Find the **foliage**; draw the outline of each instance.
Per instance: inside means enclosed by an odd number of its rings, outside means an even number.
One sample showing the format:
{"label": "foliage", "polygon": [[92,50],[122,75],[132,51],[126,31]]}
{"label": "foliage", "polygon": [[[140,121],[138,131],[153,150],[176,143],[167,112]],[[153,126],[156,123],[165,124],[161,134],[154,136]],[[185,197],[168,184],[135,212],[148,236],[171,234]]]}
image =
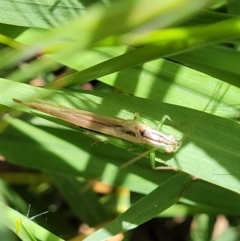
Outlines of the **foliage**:
{"label": "foliage", "polygon": [[[239,138],[240,134],[239,121],[239,51],[240,21],[238,17],[240,6],[237,1],[182,0],[160,1],[156,0],[112,1],[108,2],[50,1],[46,3],[10,1],[3,0],[4,4],[0,11],[0,40],[1,44],[0,71],[1,75],[0,84],[0,108],[4,114],[1,121],[0,150],[3,159],[22,168],[20,173],[2,172],[1,191],[2,204],[0,208],[5,215],[2,221],[7,229],[3,229],[1,236],[8,235],[8,230],[15,232],[21,240],[60,240],[69,238],[76,231],[67,221],[72,212],[85,224],[103,227],[83,240],[105,240],[113,235],[133,229],[152,218],[159,216],[168,217],[194,215],[196,222],[200,225],[202,221],[196,214],[206,213],[210,219],[220,214],[235,215],[239,212],[239,182],[240,165]],[[174,169],[161,171],[152,170],[147,156],[141,156],[143,149],[133,153],[130,143],[111,137],[98,135],[81,130],[57,119],[26,108],[14,102],[13,98],[28,101],[43,99],[71,108],[82,109],[103,115],[132,119],[135,112],[139,113],[145,123],[155,128],[163,115],[169,115],[174,122],[166,122],[163,128],[164,132],[176,135],[181,144],[176,153],[155,153],[158,165],[167,165]],[[68,214],[58,210],[53,214],[48,214],[49,220],[39,217],[40,226],[14,210],[26,213],[28,203],[32,204],[33,212],[49,208],[56,193],[56,187],[69,205]],[[100,196],[89,188],[89,180],[97,179],[117,187],[117,191]],[[214,225],[205,219],[202,240],[211,238]],[[93,80],[95,91],[82,90],[79,86]],[[238,239],[238,229],[228,229],[227,232],[232,241]],[[47,82],[44,87],[35,87],[32,80]],[[123,163],[134,159],[137,155],[139,160],[126,167]],[[196,234],[197,230],[192,230],[191,234],[192,240],[197,240]],[[20,111],[32,113],[22,117]],[[91,137],[102,142],[92,145],[94,141]],[[104,225],[106,221],[115,217],[109,224]]]}

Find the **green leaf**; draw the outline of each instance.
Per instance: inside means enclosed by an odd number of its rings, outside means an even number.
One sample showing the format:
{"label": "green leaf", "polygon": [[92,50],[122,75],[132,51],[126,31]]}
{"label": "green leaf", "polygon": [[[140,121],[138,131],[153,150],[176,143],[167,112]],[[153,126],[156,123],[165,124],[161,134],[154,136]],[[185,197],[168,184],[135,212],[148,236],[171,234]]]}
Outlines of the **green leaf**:
{"label": "green leaf", "polygon": [[[83,240],[87,241],[91,241],[96,240],[102,241],[119,233],[135,228],[139,225],[156,216],[156,215],[172,205],[177,202],[178,198],[180,198],[186,188],[187,189],[190,185],[193,180],[190,176],[183,173],[179,173],[169,179],[153,191],[146,196],[141,199],[133,205],[125,212],[103,228],[100,229],[93,234]],[[178,185],[175,184],[178,183]],[[141,210],[141,212],[138,211]]]}
{"label": "green leaf", "polygon": [[0,22],[7,24],[29,27],[48,28],[52,28],[64,23],[70,19],[79,15],[83,13],[85,8],[81,5],[79,1],[72,1],[70,5],[68,1],[59,1],[56,3],[55,1],[35,2],[25,0],[20,2],[12,0],[10,1],[4,0],[0,1],[2,7],[0,11]]}
{"label": "green leaf", "polygon": [[2,203],[0,203],[0,207],[2,211],[3,216],[4,214],[5,221],[4,225],[5,225],[13,231],[18,236],[23,240],[29,241],[38,240],[45,240],[43,239],[48,238],[54,241],[62,241],[64,240],[60,238],[51,233],[34,222],[21,214]]}
{"label": "green leaf", "polygon": [[[175,134],[179,140],[183,134],[184,138],[182,144],[175,154],[167,154],[157,153],[157,161],[161,162],[184,171],[192,175],[214,184],[221,186],[233,191],[237,192],[239,183],[238,179],[236,178],[239,171],[238,162],[239,155],[238,146],[238,132],[240,132],[239,125],[234,121],[186,108],[152,101],[129,96],[125,96],[107,93],[94,92],[82,93],[63,91],[65,92],[47,90],[13,82],[2,80],[0,86],[3,90],[4,96],[0,97],[1,103],[12,107],[23,109],[12,102],[12,97],[23,100],[27,100],[27,96],[39,98],[51,95],[48,100],[53,101],[61,105],[83,109],[111,116],[117,115],[119,117],[126,119],[130,119],[135,110],[141,110],[140,114],[143,118],[144,122],[152,126],[156,123],[159,117],[167,113],[176,123],[182,123],[182,126],[173,128],[173,127],[165,125],[163,131],[169,134]],[[30,127],[25,127],[16,121],[9,121],[18,129],[27,128],[22,130],[31,138],[40,143],[46,149],[50,151],[55,147],[45,143],[50,137],[46,138],[44,133],[32,136],[32,132],[28,130]],[[75,146],[70,147],[70,144],[62,139],[58,146],[69,146],[56,150],[56,155],[72,162],[72,157],[70,158],[65,150],[71,148],[71,154],[75,153],[79,149]],[[87,167],[82,163],[78,169],[82,171]],[[97,104],[107,100],[108,105],[101,105]],[[226,147],[226,143],[232,144]],[[51,142],[57,142],[57,139]]]}

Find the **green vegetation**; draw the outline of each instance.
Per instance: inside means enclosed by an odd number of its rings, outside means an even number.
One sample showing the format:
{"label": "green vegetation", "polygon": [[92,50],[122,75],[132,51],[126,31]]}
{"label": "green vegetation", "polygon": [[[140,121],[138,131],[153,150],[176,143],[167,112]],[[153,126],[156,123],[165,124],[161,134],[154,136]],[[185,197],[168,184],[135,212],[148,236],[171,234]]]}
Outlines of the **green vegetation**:
{"label": "green vegetation", "polygon": [[[189,240],[239,240],[238,224],[239,226],[240,201],[239,100],[240,55],[239,50],[240,24],[240,5],[238,1],[180,0],[161,1],[157,0],[85,1],[49,1],[39,3],[35,1],[4,1],[0,11],[0,108],[2,115],[0,126],[0,156],[3,168],[0,174],[0,204],[1,218],[0,237],[8,241],[21,240],[68,240],[76,236],[78,227],[71,224],[70,218],[77,218],[76,223],[85,223],[92,227],[102,227],[84,240],[89,241],[104,240],[119,233],[127,232],[155,217],[193,217],[196,226],[189,231]],[[13,102],[13,98],[26,101],[42,99],[67,107],[81,109],[102,115],[133,119],[134,113],[138,112],[146,125],[156,127],[164,114],[170,116],[173,122],[167,121],[162,128],[165,133],[176,135],[182,146],[174,153],[156,153],[157,165],[170,166],[169,170],[152,171],[148,156],[140,156],[146,149],[135,144],[83,130],[57,119]],[[110,192],[99,195],[92,189],[90,180],[98,180],[117,187]],[[228,222],[223,234],[216,237],[212,235],[221,214]],[[31,216],[49,210],[48,214],[36,218],[37,223],[26,217],[29,203]],[[92,83],[92,91],[80,89],[82,84]],[[138,160],[127,166],[123,165],[137,156]],[[130,240],[126,234],[125,240]]]}

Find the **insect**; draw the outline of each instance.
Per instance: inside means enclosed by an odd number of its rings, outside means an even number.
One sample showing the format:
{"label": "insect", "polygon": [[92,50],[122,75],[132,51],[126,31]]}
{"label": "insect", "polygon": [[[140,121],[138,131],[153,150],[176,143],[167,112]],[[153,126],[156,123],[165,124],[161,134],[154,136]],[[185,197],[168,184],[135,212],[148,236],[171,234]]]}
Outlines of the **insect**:
{"label": "insect", "polygon": [[[125,140],[129,142],[137,144],[146,146],[153,149],[161,152],[170,153],[174,152],[180,145],[175,136],[166,134],[161,132],[161,128],[165,121],[171,119],[165,115],[158,126],[158,130],[152,128],[138,121],[134,120],[127,120],[115,117],[109,117],[95,114],[91,112],[75,109],[65,107],[41,100],[36,100],[32,102],[25,102],[17,99],[13,99],[14,102],[24,105],[37,110],[51,115],[82,128],[95,132]],[[151,164],[154,169],[156,169],[153,151],[149,152],[153,154],[150,156]],[[141,119],[137,115],[136,118]]]}

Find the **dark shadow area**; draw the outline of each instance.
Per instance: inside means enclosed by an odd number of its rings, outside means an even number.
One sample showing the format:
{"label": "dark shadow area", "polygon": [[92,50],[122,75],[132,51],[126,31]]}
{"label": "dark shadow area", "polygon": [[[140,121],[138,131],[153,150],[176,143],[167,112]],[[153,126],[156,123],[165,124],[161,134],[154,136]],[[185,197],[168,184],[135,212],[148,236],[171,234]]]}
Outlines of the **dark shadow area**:
{"label": "dark shadow area", "polygon": [[163,241],[161,240],[168,241],[185,241],[189,239],[190,231],[190,227],[192,220],[191,216],[188,218],[182,218],[184,219],[178,218],[156,218],[149,221],[141,225],[132,231],[131,232],[131,241]]}

